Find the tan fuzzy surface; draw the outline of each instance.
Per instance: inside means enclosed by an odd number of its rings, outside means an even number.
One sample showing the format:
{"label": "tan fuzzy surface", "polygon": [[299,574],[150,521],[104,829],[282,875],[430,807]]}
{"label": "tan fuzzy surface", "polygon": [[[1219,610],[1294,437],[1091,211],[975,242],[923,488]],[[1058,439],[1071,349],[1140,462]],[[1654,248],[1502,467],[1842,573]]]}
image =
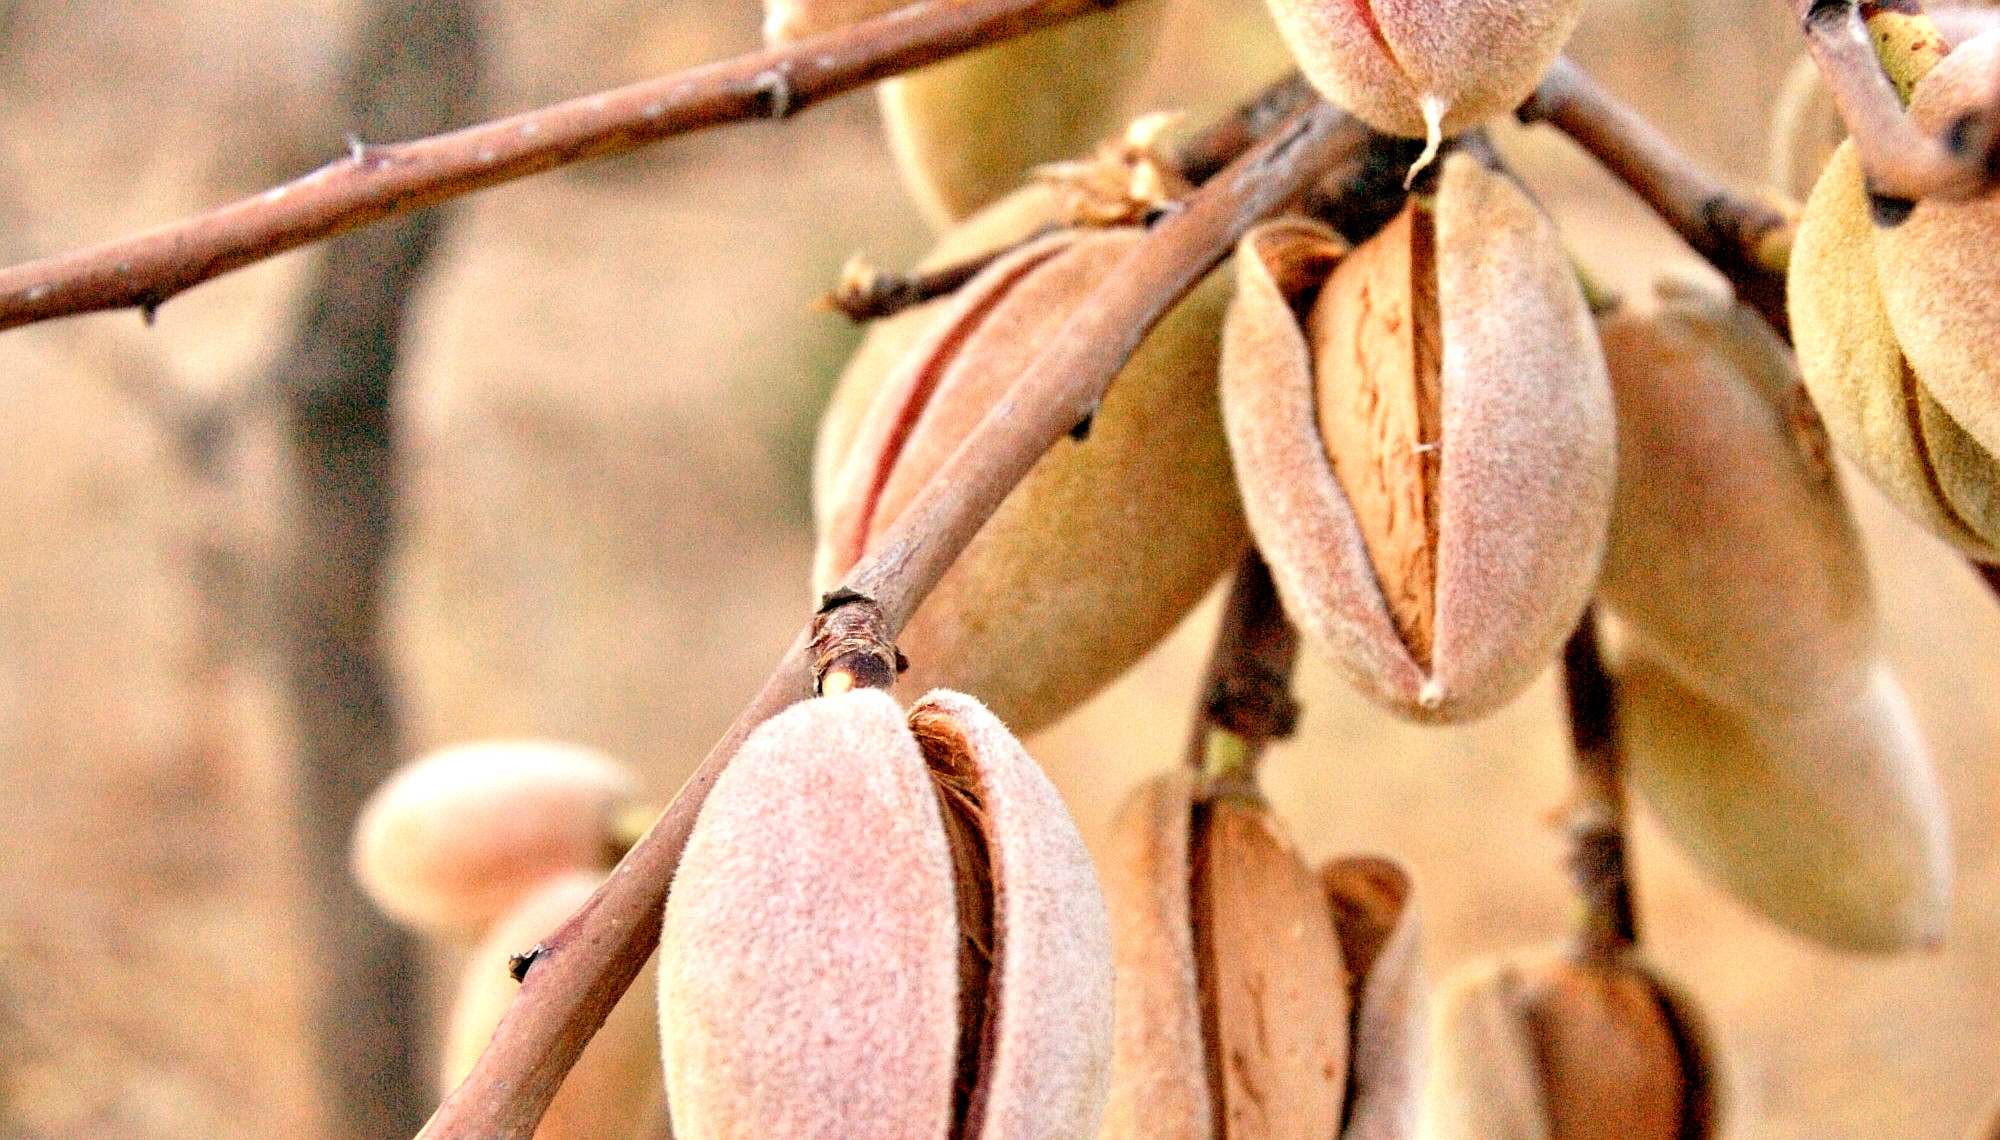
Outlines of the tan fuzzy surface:
{"label": "tan fuzzy surface", "polygon": [[884,82],[879,88],[884,125],[907,189],[939,231],[1016,188],[1036,165],[1085,155],[1097,141],[1116,132],[1129,112],[1128,100],[1152,57],[1169,9],[1168,0],[1137,0]]}
{"label": "tan fuzzy surface", "polygon": [[1207,1023],[1215,1032],[1208,1044],[1211,1088],[1220,1087],[1221,1136],[1229,1140],[1321,1140],[1338,1132],[1345,1095],[1349,1048],[1349,980],[1327,901],[1319,882],[1264,805],[1219,796],[1195,813],[1195,945]]}
{"label": "tan fuzzy surface", "polygon": [[1341,1140],[1414,1140],[1418,1135],[1422,1088],[1428,1067],[1427,986],[1420,950],[1420,916],[1409,871],[1393,860],[1370,856],[1348,856],[1329,862],[1319,871],[1350,975],[1353,1034],[1350,1050],[1347,1108],[1339,1133]]}
{"label": "tan fuzzy surface", "polygon": [[491,741],[440,749],[402,769],[373,794],[357,822],[352,851],[355,875],[376,905],[400,923],[428,933],[477,933],[547,877],[564,872],[607,867],[615,860],[611,830],[614,815],[637,791],[634,775],[611,756],[580,745],[542,741]]}
{"label": "tan fuzzy surface", "polygon": [[1711,702],[1682,685],[1669,671],[1637,654],[1619,663],[1620,731],[1632,781],[1692,863],[1746,905],[1793,931],[1838,949],[1879,953],[1935,944],[1944,937],[1950,906],[1952,867],[1948,821],[1934,772],[1901,688],[1884,665],[1875,665],[1802,707],[1781,712],[1739,712]]}
{"label": "tan fuzzy surface", "polygon": [[1518,1003],[1519,967],[1507,958],[1486,958],[1468,962],[1447,976],[1435,991],[1431,1026],[1432,1058],[1423,1098],[1421,1135],[1428,1140],[1554,1140],[1546,1110],[1539,1054],[1532,1031]]}
{"label": "tan fuzzy surface", "polygon": [[1436,207],[1439,308],[1443,327],[1441,385],[1442,427],[1435,643],[1429,671],[1418,665],[1391,625],[1351,509],[1319,447],[1306,344],[1270,258],[1307,249],[1276,227],[1253,231],[1239,248],[1239,290],[1223,340],[1225,417],[1248,519],[1293,619],[1368,693],[1403,715],[1433,722],[1476,718],[1515,696],[1545,667],[1581,612],[1595,582],[1609,521],[1616,462],[1611,396],[1592,322],[1552,226],[1516,185],[1460,154],[1447,158]]}
{"label": "tan fuzzy surface", "polygon": [[[570,1071],[535,1134],[537,1140],[635,1140],[662,1135],[666,1116],[659,1051],[656,965],[650,962],[617,1005]],[[601,871],[565,873],[542,882],[499,919],[467,958],[448,1017],[441,1088],[455,1088],[476,1061],[520,988],[509,972],[509,957],[529,950],[579,908],[605,878]]]}
{"label": "tan fuzzy surface", "polygon": [[2000,539],[2000,504],[1991,493],[2000,476],[1992,458],[1908,371],[1884,303],[1876,267],[1876,232],[1870,224],[1858,157],[1851,143],[1844,143],[1833,153],[1801,216],[1788,278],[1788,310],[1801,372],[1833,440],[1843,453],[1858,462],[1898,506],[1936,533],[1973,555],[1991,558]]}
{"label": "tan fuzzy surface", "polygon": [[1116,971],[1112,1077],[1100,1140],[1213,1140],[1215,1103],[1209,1089],[1190,917],[1189,876],[1189,827],[1193,776],[1177,768],[1142,784],[1120,808],[1099,864],[1109,907]]}
{"label": "tan fuzzy surface", "polygon": [[[1885,310],[1903,351],[1919,380],[1936,400],[1990,455],[2000,448],[2000,199],[1989,196],[1962,203],[1922,200],[1900,226],[1874,229],[1876,262]],[[1971,39],[1951,52],[1917,87],[1909,104],[1912,123],[1928,133],[1944,133],[1960,116],[1986,111],[2000,95],[2000,28]]]}
{"label": "tan fuzzy surface", "polygon": [[1604,967],[1573,962],[1559,955],[1521,971],[1516,999],[1537,1046],[1551,1140],[1681,1140],[1683,1112],[1689,1085],[1671,1020],[1650,980],[1638,970],[1623,965]]}
{"label": "tan fuzzy surface", "polygon": [[662,1052],[674,1125],[682,1138],[741,1137],[938,1138],[949,1135],[957,1030],[957,924],[950,863],[932,780],[897,704],[883,692],[864,690],[799,703],[755,731],[714,788],[697,823],[669,896],[659,955]]}
{"label": "tan fuzzy surface", "polygon": [[1419,100],[1428,97],[1442,102],[1442,132],[1449,136],[1514,108],[1526,97],[1561,50],[1582,14],[1582,0],[1269,0],[1273,16],[1306,76],[1329,98],[1381,131],[1421,139],[1427,131]]}
{"label": "tan fuzzy surface", "polygon": [[968,744],[976,766],[994,881],[996,938],[990,984],[988,1054],[980,1075],[978,1118],[965,1135],[983,1140],[1087,1140],[1097,1134],[1110,1075],[1113,1025],[1113,966],[1107,911],[1090,857],[1055,788],[1012,734],[973,697],[935,690],[910,709],[911,723],[928,716],[948,719]]}
{"label": "tan fuzzy surface", "polygon": [[1715,298],[1672,296],[1656,316],[1613,315],[1600,328],[1619,411],[1619,481],[1610,542],[1600,585],[1601,597],[1626,623],[1633,639],[1711,701],[1737,708],[1788,709],[1819,701],[1823,687],[1853,687],[1846,679],[1869,667],[1875,655],[1875,619],[1861,539],[1841,493],[1822,434],[1783,342],[1750,310]]}
{"label": "tan fuzzy surface", "polygon": [[[1114,382],[1085,440],[1059,440],[980,532],[898,638],[911,666],[897,690],[913,696],[938,686],[972,693],[1018,733],[1048,724],[1133,663],[1177,622],[1241,550],[1244,534],[1213,384],[1228,275],[1214,274],[1162,320]],[[882,385],[858,427],[828,504],[814,579],[817,590],[831,587],[850,566],[864,528],[871,543],[883,532],[1033,359],[1065,317],[1138,237],[1135,230],[1105,230],[1083,236],[1053,235],[997,262],[953,298]],[[933,394],[914,418],[905,411],[927,383]]]}

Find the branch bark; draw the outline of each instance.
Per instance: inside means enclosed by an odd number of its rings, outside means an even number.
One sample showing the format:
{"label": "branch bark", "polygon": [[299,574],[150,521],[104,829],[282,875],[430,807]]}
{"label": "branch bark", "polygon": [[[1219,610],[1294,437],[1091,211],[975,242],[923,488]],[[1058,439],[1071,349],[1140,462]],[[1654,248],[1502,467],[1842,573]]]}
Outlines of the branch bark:
{"label": "branch bark", "polygon": [[1623,104],[1566,56],[1559,59],[1518,114],[1525,122],[1544,122],[1564,132],[1627,185],[1689,244],[1731,281],[1739,297],[1789,338],[1789,324],[1785,306],[1785,275],[1793,226],[1774,206],[1733,192],[1699,167],[1640,115]]}
{"label": "branch bark", "polygon": [[[1302,191],[1318,173],[1371,139],[1365,127],[1330,105],[1318,102],[1284,121],[1265,141],[1226,168],[1154,229],[1077,309],[1005,398],[997,404],[843,585],[843,590],[874,599],[893,630],[899,630],[987,518],[1045,451],[1095,408],[1108,384],[1148,331],[1176,300],[1228,253],[1247,227]],[[514,1004],[465,1082],[447,1098],[421,1134],[434,1140],[528,1140],[568,1069],[657,944],[666,891],[706,794],[752,728],[810,692],[810,629],[802,632],[772,675],[649,832],[586,905],[546,941]]]}
{"label": "branch bark", "polygon": [[1623,765],[1615,734],[1616,692],[1602,661],[1594,607],[1588,609],[1564,649],[1564,677],[1572,739],[1575,786],[1568,825],[1571,840],[1570,871],[1581,903],[1577,950],[1582,960],[1607,964],[1617,962],[1638,937],[1626,855]]}
{"label": "branch bark", "polygon": [[[1916,0],[1873,0],[1865,5],[1857,0],[1790,0],[1805,36],[1807,48],[1827,83],[1856,148],[1871,194],[1893,204],[1887,216],[1898,221],[1915,201],[1929,196],[1959,202],[1991,192],[2000,180],[2000,105],[1958,128],[1947,138],[1933,137],[1916,128],[1902,109],[1906,94],[1885,70],[1869,26],[1872,8],[1874,18],[1920,20],[1934,42],[1921,45],[1918,52],[1940,57],[1947,48]],[[1901,77],[1904,84],[1914,84],[1915,74]]]}
{"label": "branch bark", "polygon": [[1209,777],[1254,784],[1255,767],[1269,743],[1292,735],[1299,708],[1290,688],[1299,642],[1297,631],[1285,614],[1267,565],[1254,545],[1239,560],[1203,682],[1201,700],[1188,749],[1188,765]]}
{"label": "branch bark", "polygon": [[1123,0],[927,0],[881,17],[775,50],[762,51],[429,138],[381,146],[357,144],[348,157],[263,193],[138,235],[0,270],[0,330],[67,315],[134,307],[149,314],[177,293],[232,270],[385,218],[562,165],[626,152],[664,139],[731,122],[784,118],[848,90],[1117,4]]}

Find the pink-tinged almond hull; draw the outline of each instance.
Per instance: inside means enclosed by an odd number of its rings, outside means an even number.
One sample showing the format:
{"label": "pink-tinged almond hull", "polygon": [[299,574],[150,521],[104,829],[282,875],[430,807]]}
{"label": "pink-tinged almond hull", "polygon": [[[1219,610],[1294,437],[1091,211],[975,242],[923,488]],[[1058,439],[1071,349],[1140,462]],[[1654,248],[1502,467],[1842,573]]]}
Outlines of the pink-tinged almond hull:
{"label": "pink-tinged almond hull", "polygon": [[1720,300],[1688,297],[1672,300],[1651,318],[1619,314],[1605,320],[1601,332],[1619,409],[1619,490],[1599,593],[1650,657],[1665,662],[1709,699],[1745,708],[1788,709],[1820,700],[1824,689],[1840,686],[1874,661],[1875,622],[1864,551],[1832,468],[1827,443],[1782,341],[1749,310]]}
{"label": "pink-tinged almond hull", "polygon": [[898,706],[881,691],[859,691],[799,703],[755,731],[715,786],[695,828],[668,898],[659,956],[662,1053],[675,1128],[682,1139],[804,1137],[944,1140],[950,1133],[958,1019],[958,933],[952,864],[932,780]]}
{"label": "pink-tinged almond hull", "polygon": [[1351,977],[1354,1035],[1350,1053],[1348,1106],[1339,1140],[1415,1140],[1419,1135],[1421,1096],[1428,1065],[1427,988],[1420,955],[1420,917],[1408,871],[1390,859],[1351,855],[1326,864],[1320,874]]}
{"label": "pink-tinged almond hull", "polygon": [[911,707],[911,723],[930,717],[949,721],[968,745],[976,770],[993,877],[995,945],[988,1003],[990,1046],[979,1078],[984,1091],[975,1134],[983,1140],[1085,1140],[1097,1134],[1110,1076],[1113,1023],[1112,953],[1106,907],[1089,854],[1055,788],[1007,728],[971,696],[936,690]]}
{"label": "pink-tinged almond hull", "polygon": [[[656,1015],[656,967],[649,963],[614,1009],[570,1071],[536,1131],[536,1140],[640,1140],[665,1134],[666,1127]],[[472,1067],[520,988],[509,973],[509,957],[529,950],[584,904],[605,876],[595,871],[564,874],[540,884],[498,920],[469,957],[449,1015],[444,1054],[443,1088],[455,1088]]]}
{"label": "pink-tinged almond hull", "polygon": [[409,927],[432,934],[477,934],[545,879],[564,872],[607,867],[614,861],[613,824],[618,810],[635,796],[636,780],[619,762],[598,751],[577,745],[534,741],[493,741],[442,749],[402,769],[373,794],[356,824],[352,864],[363,889],[386,914]]}
{"label": "pink-tinged almond hull", "polygon": [[1879,662],[1801,708],[1781,712],[1735,709],[1712,702],[1681,684],[1670,671],[1636,654],[1619,664],[1620,730],[1633,783],[1695,865],[1753,909],[1793,931],[1838,949],[1879,953],[1937,944],[1949,916],[1952,870],[1948,822],[1940,789],[1902,690]]}
{"label": "pink-tinged almond hull", "polygon": [[1515,184],[1460,154],[1447,157],[1436,206],[1438,297],[1442,327],[1441,442],[1435,640],[1430,670],[1417,664],[1392,624],[1351,507],[1325,457],[1315,418],[1311,358],[1290,298],[1304,281],[1288,261],[1324,264],[1338,240],[1304,222],[1276,222],[1252,231],[1238,248],[1238,286],[1223,339],[1223,416],[1250,529],[1269,562],[1289,614],[1362,690],[1398,713],[1429,722],[1475,719],[1515,696],[1547,665],[1581,614],[1595,584],[1608,526],[1616,467],[1614,416],[1608,382],[1589,312],[1553,228]]}
{"label": "pink-tinged almond hull", "polygon": [[1189,843],[1192,774],[1176,769],[1140,786],[1121,808],[1102,862],[1116,970],[1112,1079],[1100,1140],[1213,1140],[1214,1101],[1209,1092],[1191,926]]}
{"label": "pink-tinged almond hull", "polygon": [[[898,637],[911,666],[897,691],[913,696],[939,686],[973,694],[1018,733],[1026,734],[1056,719],[1125,669],[1169,631],[1239,553],[1245,538],[1212,383],[1227,280],[1213,274],[1156,326],[1114,383],[1085,440],[1062,440],[1041,460],[976,537]],[[941,308],[898,366],[882,379],[849,373],[835,402],[845,406],[849,384],[876,387],[867,412],[842,432],[850,441],[823,507],[815,590],[835,586],[869,542],[876,541],[994,404],[998,403],[1065,318],[1139,236],[1133,229],[1050,236],[997,261]]]}
{"label": "pink-tinged almond hull", "polygon": [[1581,0],[1269,0],[1274,19],[1305,74],[1323,94],[1379,130],[1407,137],[1426,137],[1425,102],[1434,103],[1444,135],[1455,134],[1518,107],[1550,66],[1582,16]]}

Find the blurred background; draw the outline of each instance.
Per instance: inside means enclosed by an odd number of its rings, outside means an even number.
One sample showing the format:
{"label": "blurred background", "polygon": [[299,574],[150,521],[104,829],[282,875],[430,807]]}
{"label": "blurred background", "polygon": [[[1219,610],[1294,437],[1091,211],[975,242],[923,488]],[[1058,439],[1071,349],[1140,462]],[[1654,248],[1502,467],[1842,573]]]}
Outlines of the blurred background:
{"label": "blurred background", "polygon": [[[374,925],[341,883],[347,814],[393,765],[437,745],[497,735],[553,736],[602,746],[635,766],[663,802],[759,684],[808,612],[807,463],[816,411],[857,332],[809,306],[853,251],[901,267],[928,243],[862,92],[783,124],[742,125],[482,193],[443,212],[238,272],[166,304],[150,328],[129,311],[0,334],[0,1136],[30,1138],[406,1136],[436,1099],[427,1024],[457,948],[418,946]],[[0,257],[17,262],[154,225],[307,171],[361,140],[384,143],[753,48],[761,11],[746,0],[416,3],[412,0],[8,0],[0,5]],[[2000,1082],[2000,607],[1956,558],[1849,477],[1880,585],[1887,642],[1939,760],[1957,842],[1958,895],[1949,942],[1939,951],[1878,960],[1833,955],[1774,929],[1701,881],[1642,816],[1635,850],[1642,920],[1655,957],[1709,1012],[1728,1066],[1731,1136],[1957,1138]],[[1561,836],[1547,822],[1565,795],[1566,738],[1551,677],[1488,721],[1460,730],[1415,729],[1365,704],[1310,658],[1300,678],[1303,728],[1268,764],[1268,785],[1307,853],[1387,852],[1415,868],[1433,976],[1477,954],[1553,939],[1565,922]],[[1797,44],[1779,0],[1593,0],[1572,53],[1691,152],[1741,186],[1762,181],[1769,108]],[[1094,842],[1140,777],[1178,761],[1214,599],[1137,670],[1031,744]],[[1688,251],[1561,140],[1514,130],[1506,144],[1593,274],[1639,302],[1661,273],[1702,274]],[[1284,68],[1258,0],[1183,3],[1142,103],[1212,116]]]}

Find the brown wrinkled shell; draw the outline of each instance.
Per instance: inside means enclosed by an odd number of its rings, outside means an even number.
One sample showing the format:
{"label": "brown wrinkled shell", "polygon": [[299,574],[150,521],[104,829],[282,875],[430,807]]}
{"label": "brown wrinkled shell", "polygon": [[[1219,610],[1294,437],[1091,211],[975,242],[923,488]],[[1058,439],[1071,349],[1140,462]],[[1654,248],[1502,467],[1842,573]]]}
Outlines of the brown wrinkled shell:
{"label": "brown wrinkled shell", "polygon": [[[1875,255],[1885,310],[1904,354],[1920,383],[1989,456],[2000,449],[2000,199],[1990,195],[1964,203],[1921,200],[1902,225],[1875,229]],[[1912,125],[1928,133],[1944,133],[1963,115],[1986,112],[2000,97],[2000,27],[1956,47],[1915,87],[1909,108]]]}
{"label": "brown wrinkled shell", "polygon": [[1414,1140],[1418,1136],[1420,1100],[1427,1065],[1426,984],[1420,956],[1420,920],[1408,871],[1391,860],[1370,856],[1348,856],[1328,862],[1319,872],[1349,973],[1353,1028],[1348,1081],[1350,1092],[1339,1140]]}
{"label": "brown wrinkled shell", "polygon": [[[1112,1089],[1100,1140],[1210,1140],[1214,1137],[1342,1137],[1346,1140],[1412,1140],[1424,1060],[1423,985],[1417,945],[1418,924],[1406,872],[1386,860],[1358,856],[1332,862],[1314,877],[1297,860],[1264,808],[1224,797],[1197,807],[1192,774],[1178,769],[1144,783],[1121,809],[1103,863],[1118,970]],[[1206,1015],[1229,1042],[1212,1064],[1203,1024]],[[1201,961],[1217,971],[1204,982]]]}
{"label": "brown wrinkled shell", "polygon": [[1975,558],[2000,559],[2000,464],[1934,397],[1909,365],[1889,319],[1877,273],[1876,242],[1858,158],[1851,141],[1835,150],[1804,209],[1794,243],[1788,278],[1788,311],[1801,372],[1832,439],[1907,513]]}
{"label": "brown wrinkled shell", "polygon": [[1424,1135],[1431,1140],[1706,1140],[1718,1130],[1716,1084],[1706,1030],[1685,1001],[1634,961],[1608,966],[1579,963],[1561,951],[1477,961],[1456,972],[1441,985],[1433,1023],[1434,1059],[1424,1101]]}
{"label": "brown wrinkled shell", "polygon": [[[656,967],[648,963],[568,1073],[536,1131],[536,1140],[636,1140],[665,1134],[665,1111],[656,1016]],[[602,871],[567,873],[541,883],[498,920],[469,957],[449,1013],[444,1050],[443,1088],[456,1088],[473,1066],[521,988],[509,972],[509,957],[529,950],[581,907],[604,878]]]}
{"label": "brown wrinkled shell", "polygon": [[1439,311],[1442,325],[1441,426],[1434,648],[1429,670],[1418,663],[1395,629],[1352,508],[1332,472],[1315,419],[1314,367],[1297,312],[1343,248],[1332,232],[1299,220],[1276,221],[1251,231],[1238,248],[1238,287],[1223,339],[1223,413],[1249,524],[1292,618],[1366,692],[1395,711],[1425,721],[1460,721],[1480,716],[1520,693],[1549,662],[1580,615],[1594,585],[1610,513],[1616,461],[1611,397],[1589,312],[1551,224],[1512,181],[1457,153],[1446,158],[1435,208]]}
{"label": "brown wrinkled shell", "polygon": [[[952,1137],[959,1011],[957,893],[934,780],[901,709],[884,693],[862,690],[797,704],[755,731],[716,785],[698,821],[669,896],[659,958],[662,1051],[676,1131],[682,1137]],[[949,721],[977,771],[995,897],[993,985],[977,1100],[978,1136],[1088,1137],[1097,1125],[1106,1077],[1111,1005],[1108,933],[1086,852],[1045,777],[993,717],[968,698],[938,693],[919,708]]]}
{"label": "brown wrinkled shell", "polygon": [[[1084,441],[1060,440],[987,523],[898,637],[911,666],[898,691],[946,687],[973,693],[1020,734],[1051,723],[1131,664],[1171,629],[1237,556],[1245,538],[1213,384],[1228,278],[1214,273],[1160,322],[1113,384]],[[840,383],[821,448],[820,535],[814,589],[830,590],[891,523],[1033,359],[1068,315],[1140,236],[1136,228],[1053,234],[1000,259],[943,304],[925,310],[922,329],[892,368],[871,336]],[[886,340],[914,332],[913,321],[877,333]]]}
{"label": "brown wrinkled shell", "polygon": [[598,751],[577,745],[537,741],[491,741],[441,749],[399,770],[370,797],[356,824],[351,860],[358,881],[374,903],[397,922],[426,933],[463,935],[480,932],[544,880],[564,872],[608,867],[615,861],[614,818],[636,793],[636,779],[619,762]]}
{"label": "brown wrinkled shell", "polygon": [[1428,134],[1424,103],[1434,104],[1443,135],[1455,134],[1515,108],[1527,97],[1560,52],[1581,16],[1583,0],[1268,0],[1275,21],[1307,78],[1327,97],[1380,131],[1420,139]]}
{"label": "brown wrinkled shell", "polygon": [[1652,318],[1613,316],[1601,330],[1620,412],[1619,492],[1600,596],[1624,625],[1620,718],[1631,778],[1695,862],[1750,906],[1801,933],[1846,949],[1894,949],[1938,938],[1948,904],[1950,869],[1946,825],[1935,778],[1899,687],[1878,659],[1865,555],[1789,358],[1777,336],[1746,308],[1682,296]]}

